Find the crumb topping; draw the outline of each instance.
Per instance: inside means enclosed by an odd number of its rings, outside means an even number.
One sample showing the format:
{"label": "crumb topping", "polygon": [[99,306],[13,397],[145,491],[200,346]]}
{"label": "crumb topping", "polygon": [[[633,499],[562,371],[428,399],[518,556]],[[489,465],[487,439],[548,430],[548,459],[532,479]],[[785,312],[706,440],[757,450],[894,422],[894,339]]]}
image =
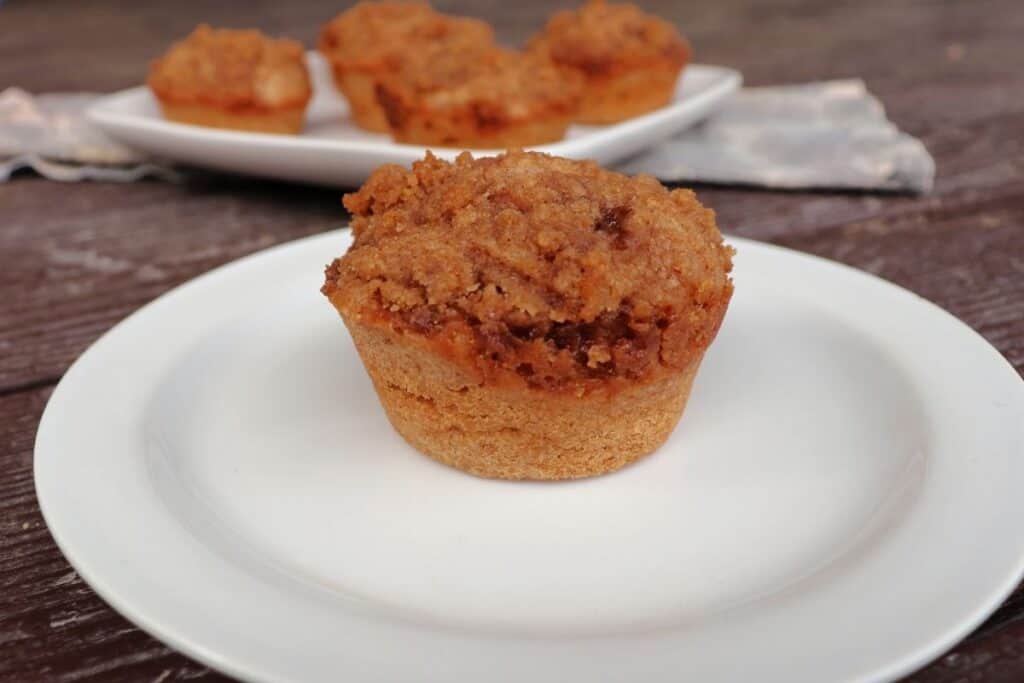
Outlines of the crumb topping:
{"label": "crumb topping", "polygon": [[437,12],[424,2],[384,2],[361,2],[336,17],[322,29],[319,45],[320,50],[330,58],[350,68],[396,68],[407,62],[419,59],[419,51],[430,45],[441,44],[451,51],[465,55],[471,49],[494,46],[494,31],[486,22],[472,18],[446,15]]}
{"label": "crumb topping", "polygon": [[364,322],[388,326],[414,343],[423,343],[486,380],[518,382],[549,390],[578,390],[589,385],[644,380],[687,367],[713,340],[731,295],[731,249],[723,244],[711,211],[701,206],[689,190],[668,190],[649,176],[628,177],[602,169],[593,162],[579,162],[517,150],[498,157],[477,159],[465,152],[452,164],[429,155],[410,170],[391,165],[379,168],[358,192],[344,196],[344,204],[353,214],[354,242],[347,253],[328,266],[323,291],[341,312]]}
{"label": "crumb topping", "polygon": [[602,0],[590,0],[578,10],[560,11],[551,18],[542,32],[532,40],[529,47],[531,51],[546,55],[557,63],[579,69],[591,76],[605,75],[621,68],[628,68],[652,62],[669,62],[680,68],[689,58],[689,46],[672,24],[660,18],[645,13],[635,5],[606,3]]}
{"label": "crumb topping", "polygon": [[408,63],[391,75],[381,78],[378,85],[378,97],[393,126],[400,127],[403,107],[424,106],[433,110],[441,110],[468,107],[472,110],[476,124],[482,129],[501,126],[508,122],[530,118],[541,112],[569,113],[574,110],[580,98],[581,82],[544,60],[537,57],[495,47],[469,54],[442,45],[422,50],[417,60]]}
{"label": "crumb topping", "polygon": [[272,39],[256,30],[216,29],[201,24],[184,40],[172,46],[164,56],[152,64],[147,82],[159,98],[182,103],[195,103],[236,108],[264,108],[269,109],[303,106],[312,95],[302,47],[298,42],[285,39]]}

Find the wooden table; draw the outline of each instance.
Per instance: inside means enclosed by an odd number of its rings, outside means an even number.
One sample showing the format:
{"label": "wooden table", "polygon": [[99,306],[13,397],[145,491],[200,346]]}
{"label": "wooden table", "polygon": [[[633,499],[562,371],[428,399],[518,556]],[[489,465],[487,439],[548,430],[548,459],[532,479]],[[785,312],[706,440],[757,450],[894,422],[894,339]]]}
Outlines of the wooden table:
{"label": "wooden table", "polygon": [[[862,76],[901,128],[922,139],[938,161],[936,191],[924,197],[828,192],[771,192],[740,188],[698,187],[701,199],[715,208],[725,232],[774,242],[848,263],[909,288],[952,312],[984,335],[1021,371],[1024,367],[1024,33],[1024,10],[1018,0],[975,0],[971,2],[783,0],[779,1],[652,0],[648,7],[676,21],[693,40],[701,61],[738,67],[751,85]],[[152,680],[162,682],[222,678],[140,632],[99,600],[64,560],[44,526],[32,488],[32,446],[38,420],[50,392],[70,363],[108,328],[152,298],[206,270],[264,247],[339,226],[346,218],[336,192],[234,178],[199,176],[183,184],[57,184],[25,173],[0,189],[0,681]],[[60,4],[34,0],[0,6],[0,88],[15,84],[33,91],[76,90],[110,91],[140,83],[149,60],[200,21],[229,26],[252,25],[314,44],[317,26],[342,8],[340,2],[216,4],[192,0],[144,7],[110,1]],[[1024,681],[1024,591],[1019,590],[976,633],[910,680],[925,682]],[[443,9],[473,13],[493,21],[504,41],[518,42],[540,25],[548,10],[540,0],[463,2],[460,7],[439,3]]]}

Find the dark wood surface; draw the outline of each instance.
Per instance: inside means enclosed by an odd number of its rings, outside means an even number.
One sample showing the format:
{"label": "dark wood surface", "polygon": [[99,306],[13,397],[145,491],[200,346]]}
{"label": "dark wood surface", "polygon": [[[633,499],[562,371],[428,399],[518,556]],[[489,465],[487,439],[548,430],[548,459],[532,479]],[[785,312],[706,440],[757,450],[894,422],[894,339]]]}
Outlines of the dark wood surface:
{"label": "dark wood surface", "polygon": [[[651,0],[646,6],[676,21],[695,44],[700,61],[738,67],[751,85],[857,76],[864,78],[900,127],[921,138],[937,160],[936,191],[925,197],[820,192],[768,192],[742,188],[698,187],[701,199],[715,208],[726,232],[774,242],[851,264],[911,289],[952,312],[987,338],[1021,373],[1024,364],[1024,7],[1019,0],[935,1],[753,0]],[[0,187],[0,681],[213,680],[223,678],[141,633],[97,598],[63,559],[42,522],[32,485],[32,441],[49,393],[71,362],[106,329],[162,292],[213,267],[272,244],[337,227],[346,219],[337,192],[209,175],[196,176],[181,184],[58,184],[23,173]],[[0,5],[0,88],[15,84],[33,91],[74,90],[110,91],[140,83],[149,60],[198,22],[255,26],[312,43],[319,24],[343,7],[340,2],[133,3],[104,0],[80,3],[33,0]],[[1024,681],[1024,593],[1020,589],[979,630],[910,680],[929,683]],[[540,25],[551,7],[535,0],[466,2],[437,5],[489,18],[505,41],[518,42]]]}

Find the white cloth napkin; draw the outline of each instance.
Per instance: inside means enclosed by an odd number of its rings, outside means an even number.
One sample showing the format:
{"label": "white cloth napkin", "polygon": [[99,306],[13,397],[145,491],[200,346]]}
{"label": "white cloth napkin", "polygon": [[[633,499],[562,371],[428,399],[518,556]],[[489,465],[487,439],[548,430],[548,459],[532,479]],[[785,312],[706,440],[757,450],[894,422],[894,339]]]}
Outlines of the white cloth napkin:
{"label": "white cloth napkin", "polygon": [[664,181],[676,181],[741,184],[780,188],[828,188],[928,192],[934,183],[935,163],[921,141],[898,130],[885,116],[884,108],[859,79],[793,85],[749,88],[739,91],[720,110],[700,124],[621,165],[621,169],[629,173],[647,172]]}
{"label": "white cloth napkin", "polygon": [[[625,162],[617,168],[628,173],[649,173],[665,181],[743,184],[781,188],[833,188],[917,192],[930,191],[934,178],[934,161],[920,141],[898,130],[885,116],[884,108],[859,79],[805,84],[742,89],[706,121]],[[15,87],[0,92],[0,183],[16,170],[27,166],[53,180],[76,181],[89,179],[128,182],[150,175],[172,180],[180,176],[168,164],[144,157],[112,141],[88,123],[83,112],[96,96],[88,93],[57,93],[34,96]]]}
{"label": "white cloth napkin", "polygon": [[27,167],[50,179],[69,182],[85,180],[129,182],[151,175],[171,180],[180,176],[169,165],[150,160],[109,139],[87,121],[84,112],[98,95],[89,93],[61,93],[33,95],[19,88],[12,87],[0,92],[0,182],[6,181],[15,170]]}

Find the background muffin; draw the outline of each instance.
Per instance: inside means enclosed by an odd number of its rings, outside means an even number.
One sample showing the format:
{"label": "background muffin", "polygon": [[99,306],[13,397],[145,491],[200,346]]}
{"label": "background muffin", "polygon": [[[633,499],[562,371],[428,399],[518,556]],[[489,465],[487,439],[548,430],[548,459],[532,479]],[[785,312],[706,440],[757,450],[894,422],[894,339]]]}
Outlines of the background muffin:
{"label": "background muffin", "polygon": [[376,99],[375,86],[378,78],[392,73],[403,65],[419,60],[424,51],[441,50],[451,51],[471,60],[475,51],[487,50],[495,46],[493,30],[486,22],[474,19],[440,14],[424,2],[362,2],[340,14],[322,28],[318,49],[330,63],[335,84],[347,99],[354,121],[365,129],[378,132],[388,131],[387,121]]}
{"label": "background muffin", "polygon": [[541,32],[531,40],[528,50],[549,58],[561,67],[579,74],[584,80],[583,95],[577,120],[584,123],[600,124],[617,122],[662,107],[672,100],[679,74],[689,59],[690,48],[670,23],[645,13],[633,4],[607,4],[601,0],[591,0],[579,10],[557,12]]}
{"label": "background muffin", "polygon": [[222,128],[281,133],[297,133],[302,129],[306,107],[312,94],[302,46],[295,41],[270,38],[255,30],[213,29],[206,25],[201,25],[183,41],[174,45],[166,54],[151,65],[147,83],[157,99],[166,118],[185,123]]}
{"label": "background muffin", "polygon": [[391,134],[397,141],[414,144],[482,148],[503,148],[542,144],[562,139],[577,109],[580,95],[579,80],[553,66],[546,60],[499,48],[467,54],[446,45],[420,52],[418,58],[378,81],[376,95],[386,116]]}
{"label": "background muffin", "polygon": [[465,153],[453,164],[429,156],[410,171],[394,165],[378,168],[361,190],[344,198],[353,216],[354,243],[346,255],[328,266],[323,291],[342,315],[392,424],[413,446],[436,459],[483,477],[561,479],[610,472],[659,447],[679,419],[704,351],[716,335],[732,293],[730,249],[723,244],[712,214],[687,190],[668,191],[651,177],[626,178],[587,162],[575,162],[535,153],[514,152],[498,157],[475,160]]}

